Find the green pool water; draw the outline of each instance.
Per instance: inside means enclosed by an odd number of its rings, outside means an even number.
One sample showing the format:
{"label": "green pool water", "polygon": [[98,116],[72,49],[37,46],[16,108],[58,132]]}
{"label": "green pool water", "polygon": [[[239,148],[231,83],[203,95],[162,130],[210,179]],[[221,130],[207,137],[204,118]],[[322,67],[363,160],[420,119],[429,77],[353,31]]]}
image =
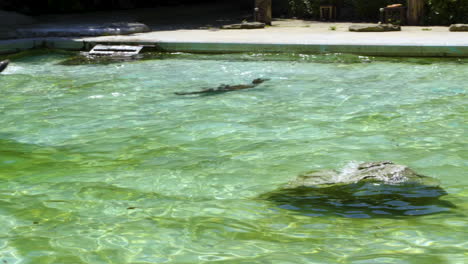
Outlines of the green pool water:
{"label": "green pool water", "polygon": [[[151,59],[123,63],[64,66],[59,63],[73,56],[65,53],[49,53],[12,58],[12,64],[0,77],[0,263],[60,263],[132,263],[285,263],[468,263],[467,185],[467,106],[468,60],[370,58],[346,55],[265,55],[257,54],[211,55],[169,54],[155,56]],[[440,199],[456,205],[447,212],[417,216],[379,217],[370,213],[366,218],[345,217],[332,214],[310,215],[283,207],[258,197],[279,187],[303,172],[319,169],[340,169],[354,161],[371,161],[389,160],[409,166],[419,173],[438,179],[448,194]],[[176,96],[174,92],[199,90],[225,84],[247,84],[257,77],[271,79],[255,88],[210,96]]]}

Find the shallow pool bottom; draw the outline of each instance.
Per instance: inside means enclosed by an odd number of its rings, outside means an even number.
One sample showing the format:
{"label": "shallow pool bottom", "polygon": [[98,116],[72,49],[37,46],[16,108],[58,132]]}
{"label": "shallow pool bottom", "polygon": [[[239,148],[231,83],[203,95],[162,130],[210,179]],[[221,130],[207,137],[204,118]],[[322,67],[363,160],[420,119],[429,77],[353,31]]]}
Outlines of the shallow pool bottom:
{"label": "shallow pool bottom", "polygon": [[[464,263],[466,259],[466,181],[464,176],[466,169],[466,75],[468,64],[463,60],[385,59],[344,55],[285,55],[263,54],[211,55],[165,54],[155,59],[116,64],[64,66],[58,64],[71,55],[52,53],[17,58],[1,76],[0,127],[0,220],[0,259],[9,263],[376,263]],[[384,217],[373,215],[366,219],[301,214],[257,197],[282,185],[302,172],[318,169],[338,169],[352,161],[390,160],[410,166],[419,173],[437,178],[448,194],[442,199],[457,206],[447,213],[412,217]],[[226,84],[246,84],[257,78],[271,79],[256,88],[211,96],[176,96],[174,92],[199,90]]]}

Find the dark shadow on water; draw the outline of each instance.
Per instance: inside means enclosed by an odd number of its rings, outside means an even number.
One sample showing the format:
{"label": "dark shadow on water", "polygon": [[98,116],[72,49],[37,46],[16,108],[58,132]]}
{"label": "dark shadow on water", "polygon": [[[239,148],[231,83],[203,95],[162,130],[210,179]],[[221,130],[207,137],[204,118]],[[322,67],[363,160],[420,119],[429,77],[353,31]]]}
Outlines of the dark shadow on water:
{"label": "dark shadow on water", "polygon": [[314,217],[337,216],[349,218],[395,218],[430,215],[434,214],[450,212],[456,206],[450,202],[438,199],[447,194],[442,188],[435,186],[428,186],[413,184],[402,184],[394,185],[370,182],[342,185],[338,185],[327,187],[305,187],[293,189],[285,189],[268,193],[259,198],[271,201],[279,208],[294,211],[302,215]]}
{"label": "dark shadow on water", "polygon": [[394,63],[403,63],[415,65],[447,64],[456,65],[461,65],[468,64],[468,58],[425,58],[407,57],[403,58],[399,57],[370,57],[351,54],[332,53],[320,54],[280,53],[263,53],[253,52],[241,53],[237,52],[229,53],[198,53],[170,52],[159,51],[157,47],[155,48],[144,48],[140,54],[135,58],[121,57],[90,57],[82,56],[77,52],[52,49],[33,49],[9,55],[0,55],[0,60],[9,59],[13,64],[17,62],[30,62],[41,63],[40,57],[54,56],[58,59],[63,59],[56,64],[67,66],[92,65],[99,65],[118,64],[141,61],[162,60],[200,60],[239,62],[286,62],[291,63],[344,64]]}
{"label": "dark shadow on water", "polygon": [[[107,56],[95,57],[85,56],[77,55],[79,56],[74,56],[60,62],[58,64],[63,66],[67,66],[90,65],[101,65],[118,64],[130,62],[138,60],[141,60],[145,58],[144,56],[140,55],[136,57],[115,57]],[[157,59],[156,56],[155,58],[151,58],[153,59]]]}
{"label": "dark shadow on water", "polygon": [[361,56],[353,54],[343,54],[339,53],[333,54],[322,54],[268,53],[187,53],[177,52],[171,53],[155,51],[146,47],[136,58],[102,57],[89,57],[81,56],[75,53],[69,53],[71,56],[58,64],[67,66],[100,64],[104,65],[116,63],[122,63],[140,60],[163,60],[168,59],[175,60],[179,59],[184,60],[210,60],[236,62],[278,62],[301,63],[334,64],[358,64],[381,63],[404,63],[416,65],[449,64],[462,65],[468,63],[468,59],[462,58],[420,58],[380,57],[373,57]]}

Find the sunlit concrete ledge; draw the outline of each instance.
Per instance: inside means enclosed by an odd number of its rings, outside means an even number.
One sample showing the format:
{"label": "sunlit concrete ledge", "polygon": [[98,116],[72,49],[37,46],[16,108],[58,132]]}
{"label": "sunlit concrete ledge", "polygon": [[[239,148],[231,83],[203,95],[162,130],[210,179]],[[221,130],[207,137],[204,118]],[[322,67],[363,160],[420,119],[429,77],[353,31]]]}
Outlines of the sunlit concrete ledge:
{"label": "sunlit concrete ledge", "polygon": [[272,37],[259,39],[252,38],[247,40],[241,38],[228,38],[222,34],[218,40],[208,33],[204,32],[208,37],[195,38],[189,42],[186,35],[182,34],[169,35],[153,33],[139,34],[128,36],[111,36],[87,38],[43,38],[6,40],[0,41],[0,54],[13,53],[34,48],[47,48],[67,50],[88,50],[96,44],[111,44],[146,45],[151,50],[170,52],[206,53],[233,53],[244,52],[287,53],[346,53],[373,56],[438,57],[468,57],[468,35],[458,35],[457,42],[442,38],[437,41],[429,38],[425,43],[423,39],[407,39],[390,41],[389,35],[385,35],[386,39],[376,39],[374,35],[358,36],[362,33],[352,33],[354,38],[346,38],[345,34],[330,39],[330,35],[320,38],[316,36],[305,38],[292,37],[278,38],[275,42]]}
{"label": "sunlit concrete ledge", "polygon": [[356,45],[298,44],[275,44],[253,43],[155,43],[160,50],[170,52],[216,53],[243,52],[257,52],[280,53],[345,53],[374,56],[392,56],[437,57],[468,57],[468,46],[410,46],[388,45]]}

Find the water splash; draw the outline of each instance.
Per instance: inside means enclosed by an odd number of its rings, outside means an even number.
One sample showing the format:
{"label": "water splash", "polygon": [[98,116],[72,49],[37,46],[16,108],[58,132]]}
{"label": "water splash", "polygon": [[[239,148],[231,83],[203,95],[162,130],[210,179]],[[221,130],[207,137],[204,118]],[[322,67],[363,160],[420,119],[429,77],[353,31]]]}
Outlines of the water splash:
{"label": "water splash", "polygon": [[384,173],[380,171],[377,171],[376,176],[377,179],[387,184],[398,184],[406,182],[410,179],[402,173],[405,171],[398,168],[393,168]]}
{"label": "water splash", "polygon": [[339,183],[352,182],[356,180],[351,177],[358,171],[359,165],[363,162],[357,161],[350,161],[342,168],[336,176],[332,177],[332,182],[335,183]]}
{"label": "water splash", "polygon": [[20,66],[14,65],[10,65],[1,73],[5,75],[10,75],[19,73],[25,68]]}
{"label": "water splash", "polygon": [[375,170],[364,169],[359,167],[364,163],[359,161],[350,161],[342,168],[336,176],[332,177],[332,183],[353,183],[368,177],[357,177],[355,176],[361,174],[364,172],[372,176],[379,181],[386,184],[398,184],[403,183],[408,181],[408,177],[403,173],[408,169],[404,166],[396,165],[391,166],[387,166],[384,164],[376,164],[372,166]]}

